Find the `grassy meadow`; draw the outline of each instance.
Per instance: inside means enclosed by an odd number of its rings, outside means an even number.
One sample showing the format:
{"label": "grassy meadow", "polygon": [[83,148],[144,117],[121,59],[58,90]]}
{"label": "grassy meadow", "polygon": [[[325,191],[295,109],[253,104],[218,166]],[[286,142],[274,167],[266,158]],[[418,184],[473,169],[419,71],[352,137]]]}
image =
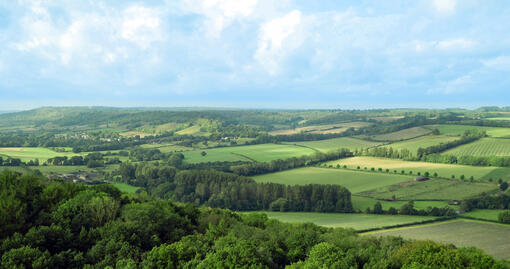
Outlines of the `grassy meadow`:
{"label": "grassy meadow", "polygon": [[459,156],[484,156],[488,157],[493,156],[510,156],[510,139],[483,138],[480,140],[454,148],[442,153],[445,154]]}
{"label": "grassy meadow", "polygon": [[431,176],[432,174],[437,173],[439,177],[450,178],[453,174],[457,179],[463,174],[468,180],[472,175],[475,180],[487,180],[490,178],[496,179],[501,178],[506,179],[510,178],[510,168],[488,167],[484,167],[460,165],[420,162],[402,161],[404,160],[372,157],[361,157],[354,157],[328,162],[325,164],[335,166],[338,164],[342,166],[346,165],[348,169],[357,169],[358,165],[363,170],[366,166],[369,171],[372,167],[376,169],[382,168],[384,172],[388,168],[392,174],[396,170],[399,175],[403,170],[405,174],[410,174],[411,171],[415,176],[419,171],[422,175],[426,172],[429,172]]}
{"label": "grassy meadow", "polygon": [[474,246],[479,248],[498,259],[510,259],[510,244],[507,242],[510,237],[510,225],[497,224],[478,221],[460,220],[451,221],[406,227],[374,232],[366,233],[366,235],[377,236],[400,236],[407,239],[422,240],[431,240],[448,244],[453,244],[459,247],[465,247]]}
{"label": "grassy meadow", "polygon": [[368,148],[376,146],[381,145],[381,142],[373,142],[359,139],[355,138],[345,137],[335,138],[331,139],[314,141],[294,142],[288,142],[285,144],[290,144],[302,146],[312,148],[322,152],[326,152],[342,148],[346,148],[350,150],[362,149],[363,148]]}
{"label": "grassy meadow", "polygon": [[498,221],[498,215],[503,212],[508,210],[488,209],[475,209],[475,210],[468,212],[462,214],[462,216],[470,217],[474,218],[487,220],[494,221]]}
{"label": "grassy meadow", "polygon": [[467,130],[471,130],[475,129],[480,130],[485,130],[488,136],[493,137],[510,137],[510,128],[491,127],[481,126],[459,125],[431,125],[430,128],[437,128],[440,132],[441,135],[452,136],[459,136],[463,134]]}
{"label": "grassy meadow", "polygon": [[430,129],[422,127],[414,127],[395,132],[384,134],[372,136],[370,136],[371,139],[375,141],[399,141],[406,140],[414,138],[421,136],[426,135],[432,132]]}
{"label": "grassy meadow", "polygon": [[[380,202],[384,210],[388,210],[391,207],[398,209],[404,204],[408,202],[400,200],[394,201],[390,201],[378,200],[374,198],[356,195],[351,196],[353,207],[354,209],[364,211],[368,207],[372,209],[375,203]],[[414,208],[418,209],[418,210],[422,209],[426,209],[428,207],[433,207],[442,208],[447,206],[457,210],[459,206],[452,205],[448,205],[447,201],[414,201]]]}
{"label": "grassy meadow", "polygon": [[390,147],[396,150],[407,149],[414,154],[416,154],[419,148],[426,148],[431,146],[435,146],[440,144],[449,142],[459,139],[451,136],[436,136],[430,135],[428,136],[424,136],[412,139],[394,143],[384,146],[389,148]]}
{"label": "grassy meadow", "polygon": [[41,163],[51,158],[59,156],[64,156],[71,157],[77,155],[83,155],[81,154],[77,154],[70,152],[57,152],[47,148],[37,147],[2,147],[0,150],[0,156],[15,158],[17,158],[25,162],[32,160],[38,159]]}
{"label": "grassy meadow", "polygon": [[299,212],[263,212],[270,218],[276,219],[283,222],[296,223],[305,223],[310,222],[320,226],[330,227],[337,228],[335,227],[350,228],[357,230],[364,230],[376,228],[380,228],[404,224],[415,223],[435,219],[435,217],[421,216],[391,215],[359,214],[333,213],[300,212]]}
{"label": "grassy meadow", "polygon": [[140,188],[138,187],[133,186],[123,183],[113,183],[112,185],[119,189],[120,191],[128,193],[134,193]]}
{"label": "grassy meadow", "polygon": [[413,180],[413,177],[380,173],[375,173],[358,171],[354,171],[343,169],[337,169],[310,167],[306,167],[279,172],[261,175],[253,177],[257,182],[269,182],[290,185],[323,184],[334,184],[343,186],[350,190],[353,194],[400,183]]}
{"label": "grassy meadow", "polygon": [[[209,149],[188,151],[182,153],[185,155],[185,162],[190,163],[212,162],[221,161],[254,161],[265,162],[280,159],[285,159],[293,157],[298,157],[315,153],[315,150],[309,148],[291,145],[271,144],[262,144],[258,145],[241,146],[229,147],[225,147]],[[206,152],[206,156],[202,156],[203,151]]]}

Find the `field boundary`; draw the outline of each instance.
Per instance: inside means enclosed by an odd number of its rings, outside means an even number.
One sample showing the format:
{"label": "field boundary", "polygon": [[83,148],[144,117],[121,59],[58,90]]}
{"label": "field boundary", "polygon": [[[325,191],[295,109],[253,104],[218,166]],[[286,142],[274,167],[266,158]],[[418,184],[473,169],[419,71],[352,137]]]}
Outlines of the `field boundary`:
{"label": "field boundary", "polygon": [[253,162],[259,162],[249,157],[242,154],[231,152],[229,153],[231,154],[245,158]]}
{"label": "field boundary", "polygon": [[428,220],[421,221],[417,222],[408,223],[381,227],[362,230],[356,230],[356,233],[361,234],[378,231],[382,230],[386,230],[400,228],[415,226],[427,224],[443,222],[456,219],[458,217],[454,216],[452,217],[440,217],[436,219]]}

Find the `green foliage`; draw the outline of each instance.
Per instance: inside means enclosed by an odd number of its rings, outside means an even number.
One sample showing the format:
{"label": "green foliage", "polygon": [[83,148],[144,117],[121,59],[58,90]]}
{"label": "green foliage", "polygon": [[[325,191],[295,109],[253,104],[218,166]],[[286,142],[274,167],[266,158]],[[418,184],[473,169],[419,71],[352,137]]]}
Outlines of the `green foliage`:
{"label": "green foliage", "polygon": [[510,211],[503,211],[505,212],[501,212],[498,216],[498,221],[502,223],[509,224],[510,224]]}

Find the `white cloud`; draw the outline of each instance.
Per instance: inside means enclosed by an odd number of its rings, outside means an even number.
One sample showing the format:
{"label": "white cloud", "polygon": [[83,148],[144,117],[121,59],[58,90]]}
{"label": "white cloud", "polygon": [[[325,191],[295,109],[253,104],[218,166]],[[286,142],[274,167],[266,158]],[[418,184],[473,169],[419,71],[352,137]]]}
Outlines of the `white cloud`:
{"label": "white cloud", "polygon": [[260,28],[258,47],[255,53],[254,58],[265,67],[270,74],[273,75],[278,72],[278,62],[282,56],[301,44],[301,40],[295,39],[290,40],[293,34],[295,34],[302,19],[301,12],[297,10],[295,10],[282,17],[274,19],[263,24]]}
{"label": "white cloud", "polygon": [[441,13],[452,13],[455,11],[457,3],[456,0],[433,0],[432,3],[434,7],[436,10],[437,11]]}
{"label": "white cloud", "polygon": [[459,39],[454,39],[441,41],[437,43],[437,48],[441,50],[457,50],[461,49],[462,50],[469,49],[475,46],[476,43],[474,41],[470,40],[462,39],[463,38]]}
{"label": "white cloud", "polygon": [[121,36],[125,39],[135,43],[142,49],[147,49],[154,42],[162,40],[161,20],[157,11],[156,10],[140,6],[133,6],[124,10],[121,18],[122,22]]}
{"label": "white cloud", "polygon": [[426,41],[416,40],[411,42],[410,45],[415,52],[421,53],[433,51],[452,52],[459,52],[469,50],[475,47],[478,44],[475,41],[461,38],[457,39],[453,39],[438,41]]}
{"label": "white cloud", "polygon": [[487,59],[488,60],[482,60],[482,62],[486,67],[498,70],[506,71],[510,71],[510,56],[499,56],[499,57]]}

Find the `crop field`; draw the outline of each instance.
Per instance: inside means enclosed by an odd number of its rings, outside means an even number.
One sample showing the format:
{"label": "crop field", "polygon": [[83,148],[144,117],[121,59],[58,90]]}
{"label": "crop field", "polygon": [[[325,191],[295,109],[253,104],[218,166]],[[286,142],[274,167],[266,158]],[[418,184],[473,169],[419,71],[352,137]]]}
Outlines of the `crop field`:
{"label": "crop field", "polygon": [[[185,162],[192,163],[223,161],[257,161],[264,162],[279,159],[284,159],[294,157],[298,157],[315,153],[313,149],[291,145],[269,144],[261,144],[259,145],[240,146],[232,147],[226,147],[200,150],[196,150],[183,152],[185,158]],[[205,156],[201,156],[203,151],[207,153]]]}
{"label": "crop field", "polygon": [[361,195],[380,199],[390,199],[394,196],[399,200],[460,200],[481,194],[483,192],[489,192],[497,189],[497,184],[481,183],[474,183],[457,180],[435,179],[431,179],[423,182],[412,181],[363,192]]}
{"label": "crop field", "polygon": [[451,149],[442,153],[445,154],[459,156],[510,156],[510,139],[481,138],[480,140]]}
{"label": "crop field", "polygon": [[337,169],[310,167],[306,167],[279,172],[261,175],[253,177],[257,182],[269,182],[290,185],[323,184],[332,184],[344,186],[352,193],[357,193],[396,184],[407,181],[411,181],[414,177],[379,173],[364,172],[358,171],[354,171],[343,169]]}
{"label": "crop field", "polygon": [[465,247],[474,246],[479,248],[498,259],[510,259],[510,244],[507,242],[510,237],[510,225],[498,224],[478,221],[462,220],[451,221],[429,224],[400,228],[383,231],[379,231],[367,233],[365,235],[378,236],[401,236],[406,239],[425,240],[431,240],[448,244],[453,244],[459,247]]}
{"label": "crop field", "polygon": [[270,134],[277,135],[285,135],[296,134],[301,132],[320,133],[339,133],[344,131],[350,128],[358,128],[368,126],[371,124],[367,122],[347,122],[345,123],[332,124],[318,125],[312,125],[303,127],[299,127],[294,129],[289,129],[277,130],[269,132]]}
{"label": "crop field", "polygon": [[502,137],[510,137],[510,128],[490,127],[481,126],[459,125],[430,125],[429,128],[437,128],[440,132],[441,135],[452,136],[459,136],[463,134],[467,130],[474,130],[472,129],[481,130],[485,130],[488,136],[497,138]]}
{"label": "crop field", "polygon": [[[380,202],[384,210],[388,210],[391,207],[398,209],[404,204],[408,201],[390,201],[378,200],[373,198],[355,195],[354,194],[351,198],[354,210],[358,209],[364,211],[368,207],[372,209],[375,203]],[[414,208],[418,209],[425,209],[428,207],[433,207],[442,208],[447,206],[458,210],[458,206],[454,205],[450,205],[445,201],[414,201]]]}
{"label": "crop field", "polygon": [[302,146],[312,148],[322,152],[326,152],[342,148],[346,148],[350,150],[354,150],[358,149],[374,147],[383,144],[380,142],[373,142],[354,138],[346,137],[342,137],[340,138],[336,138],[324,140],[315,141],[295,142],[289,142],[285,144],[290,144]]}
{"label": "crop field", "polygon": [[441,144],[441,143],[445,143],[460,139],[455,137],[449,136],[435,136],[429,135],[399,142],[398,142],[383,146],[388,148],[390,147],[397,150],[406,149],[410,150],[414,154],[416,154],[419,148],[424,148]]}
{"label": "crop field", "polygon": [[495,221],[498,221],[498,215],[503,212],[508,210],[488,209],[475,209],[475,210],[468,212],[462,214],[462,216],[470,217],[480,219]]}
{"label": "crop field", "polygon": [[298,212],[263,212],[270,218],[276,219],[283,222],[296,223],[306,223],[310,222],[320,226],[333,227],[351,228],[357,230],[362,230],[387,227],[397,225],[413,223],[417,223],[428,220],[432,220],[436,217],[420,216],[394,215],[357,214],[335,213]]}
{"label": "crop field", "polygon": [[357,169],[358,165],[363,170],[366,166],[368,169],[375,168],[375,169],[382,168],[384,172],[388,168],[392,174],[395,170],[400,174],[403,170],[406,175],[412,172],[415,176],[419,171],[422,175],[426,172],[429,172],[430,176],[437,172],[438,177],[449,178],[453,175],[458,179],[463,174],[468,180],[472,175],[475,180],[487,180],[491,178],[495,180],[499,178],[506,179],[510,179],[510,168],[486,167],[447,164],[420,162],[415,162],[393,159],[370,157],[354,157],[328,162],[325,164],[335,166],[338,164],[342,166],[346,165],[350,169]]}
{"label": "crop field", "polygon": [[425,135],[431,133],[431,130],[423,127],[412,127],[414,128],[410,128],[391,133],[372,136],[370,136],[371,139],[375,141],[400,141],[414,138]]}
{"label": "crop field", "polygon": [[24,162],[37,159],[41,162],[43,162],[50,158],[61,156],[67,156],[69,157],[77,155],[83,155],[81,154],[77,154],[69,152],[57,152],[47,148],[35,147],[19,147],[17,148],[13,147],[8,148],[0,148],[0,156],[8,156],[8,157],[21,159]]}

